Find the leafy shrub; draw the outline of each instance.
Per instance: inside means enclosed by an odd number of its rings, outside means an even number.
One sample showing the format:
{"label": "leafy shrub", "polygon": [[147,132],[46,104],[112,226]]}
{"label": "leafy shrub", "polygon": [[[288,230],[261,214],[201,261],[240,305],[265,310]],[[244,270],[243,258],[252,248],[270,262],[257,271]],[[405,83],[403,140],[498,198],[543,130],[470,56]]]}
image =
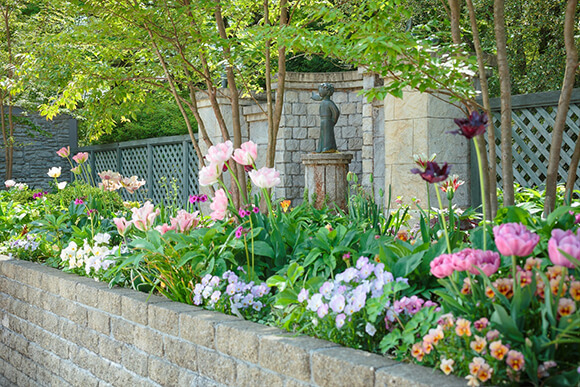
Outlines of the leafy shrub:
{"label": "leafy shrub", "polygon": [[97,187],[78,182],[76,182],[63,189],[51,194],[46,195],[48,205],[53,208],[67,207],[76,200],[79,199],[86,203],[92,200],[96,200],[99,204],[99,208],[94,208],[98,210],[103,209],[113,212],[122,211],[124,208],[122,199],[118,192],[114,191],[105,191]]}

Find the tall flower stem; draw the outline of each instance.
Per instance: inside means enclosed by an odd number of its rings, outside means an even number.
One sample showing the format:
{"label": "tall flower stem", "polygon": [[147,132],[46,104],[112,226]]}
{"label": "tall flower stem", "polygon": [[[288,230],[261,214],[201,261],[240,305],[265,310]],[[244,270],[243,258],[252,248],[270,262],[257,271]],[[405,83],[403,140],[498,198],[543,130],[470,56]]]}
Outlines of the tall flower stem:
{"label": "tall flower stem", "polygon": [[478,141],[476,137],[473,138],[478,162],[479,177],[480,181],[481,197],[482,205],[483,227],[483,251],[486,251],[487,243],[487,238],[486,240],[487,235],[486,214],[486,199],[484,179],[480,150],[479,151]]}
{"label": "tall flower stem", "polygon": [[[443,226],[445,236],[446,240],[448,253],[450,254],[452,253],[447,227],[446,221],[444,216],[440,214],[441,218],[441,222]],[[439,188],[436,182],[434,185],[437,197],[440,210],[441,211],[443,211],[443,207],[441,197],[439,192]]]}
{"label": "tall flower stem", "polygon": [[427,207],[428,221],[428,225],[430,226],[431,208],[431,204],[429,192],[429,182],[426,182],[427,201]]}
{"label": "tall flower stem", "polygon": [[235,171],[233,171],[229,164],[230,163],[225,163],[226,166],[231,176],[234,180],[237,186],[239,191],[242,198],[243,199],[247,199],[246,196],[247,193],[242,191],[239,181],[236,175]]}

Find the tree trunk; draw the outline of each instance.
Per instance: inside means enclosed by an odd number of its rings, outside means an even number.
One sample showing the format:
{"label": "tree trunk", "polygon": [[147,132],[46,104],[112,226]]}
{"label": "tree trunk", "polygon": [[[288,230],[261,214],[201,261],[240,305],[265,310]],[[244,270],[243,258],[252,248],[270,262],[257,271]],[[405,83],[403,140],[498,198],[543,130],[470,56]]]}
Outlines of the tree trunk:
{"label": "tree trunk", "polygon": [[[556,189],[558,178],[558,170],[560,159],[560,155],[564,129],[566,125],[566,120],[575,79],[575,73],[578,66],[578,54],[574,39],[574,19],[577,6],[578,0],[568,0],[565,17],[564,32],[564,37],[566,52],[566,66],[563,84],[559,100],[557,113],[552,133],[550,153],[546,181],[546,195],[544,209],[545,216],[554,210],[556,199]],[[570,174],[575,174],[575,170],[570,170]]]}
{"label": "tree trunk", "polygon": [[[278,46],[278,80],[276,92],[276,97],[274,109],[270,107],[268,111],[268,144],[266,160],[266,165],[270,168],[274,167],[275,156],[277,144],[277,138],[283,109],[285,85],[286,69],[285,65],[286,59],[286,47],[282,46]],[[287,0],[280,0],[280,14],[279,25],[281,29],[289,23]],[[267,92],[269,99],[271,95],[271,87]],[[269,106],[272,103],[270,99]],[[268,54],[267,60],[270,59]],[[270,118],[270,113],[273,116]],[[269,78],[269,74],[267,70],[268,76]]]}
{"label": "tree trunk", "polygon": [[[236,84],[236,80],[231,61],[231,53],[230,48],[225,42],[222,46],[225,60],[227,61],[226,73],[230,94],[231,106],[232,110],[233,142],[234,148],[239,148],[242,142],[240,109],[239,100],[239,93]],[[234,162],[230,164],[235,174],[240,185],[239,193],[238,188],[233,181],[231,185],[233,202],[235,208],[239,207],[247,196],[247,190],[245,170],[242,165]],[[217,1],[215,9],[215,17],[218,30],[221,38],[226,42],[228,38],[222,14],[220,1]]]}
{"label": "tree trunk", "polygon": [[501,145],[503,201],[504,207],[509,206],[514,204],[513,166],[512,141],[512,118],[510,77],[507,54],[505,29],[504,6],[504,0],[494,0],[494,27],[496,40],[498,68],[500,83],[501,113]]}
{"label": "tree trunk", "polygon": [[[495,133],[493,121],[490,108],[489,90],[483,55],[479,35],[476,16],[472,0],[467,0],[475,50],[477,58],[479,70],[479,75],[484,108],[489,120],[488,135],[489,152],[485,159],[486,168],[484,169],[486,178],[486,199],[487,219],[493,219],[497,212],[497,175],[496,166]],[[485,139],[482,134],[478,139],[482,156],[487,154],[485,147]]]}
{"label": "tree trunk", "polygon": [[[4,111],[4,105],[2,108],[2,132],[5,151],[5,179],[7,180],[12,179],[13,165],[14,128],[13,116],[12,97],[10,93],[9,86],[7,86],[6,93],[8,108],[8,112],[7,116],[8,122],[6,126]],[[13,79],[14,75],[13,68],[14,60],[13,62],[12,48],[11,31],[9,21],[11,12],[8,5],[6,5],[3,13],[6,41],[6,47],[8,55],[7,72],[7,79]],[[3,105],[4,103],[4,96],[0,102]]]}
{"label": "tree trunk", "polygon": [[460,15],[461,10],[459,0],[447,0],[450,8],[450,17],[451,27],[452,39],[454,43],[458,45],[461,44],[461,38],[459,21]]}

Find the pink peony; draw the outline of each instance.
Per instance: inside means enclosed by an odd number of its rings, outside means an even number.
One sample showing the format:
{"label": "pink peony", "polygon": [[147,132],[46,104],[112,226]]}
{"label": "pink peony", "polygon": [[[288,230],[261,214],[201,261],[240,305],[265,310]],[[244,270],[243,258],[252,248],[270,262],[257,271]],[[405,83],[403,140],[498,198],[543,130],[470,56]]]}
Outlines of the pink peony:
{"label": "pink peony", "polygon": [[226,163],[231,157],[233,153],[233,146],[232,142],[228,140],[228,141],[210,147],[206,156],[205,157],[211,164],[220,165],[220,170],[224,163]]}
{"label": "pink peony", "polygon": [[210,215],[213,220],[222,220],[225,218],[228,204],[228,199],[224,189],[220,189],[215,192],[215,195],[213,201],[210,205],[210,209],[213,211]]}
{"label": "pink peony", "polygon": [[150,229],[153,224],[156,217],[160,212],[159,208],[154,211],[154,206],[151,202],[147,201],[141,208],[132,208],[131,210],[133,213],[132,218],[132,222],[136,228],[142,231],[146,231]]}
{"label": "pink peony", "polygon": [[69,156],[70,154],[70,146],[68,146],[60,149],[56,152],[59,157],[65,158]]}
{"label": "pink peony", "polygon": [[216,183],[221,173],[221,168],[215,164],[211,164],[204,167],[200,170],[199,175],[199,184],[202,186],[206,186],[211,185]]}
{"label": "pink peony", "polygon": [[90,155],[86,152],[80,152],[73,156],[73,160],[79,164],[81,164],[87,161],[89,156]]}
{"label": "pink peony", "polygon": [[539,235],[535,234],[530,231],[522,223],[507,223],[494,227],[493,229],[496,245],[500,253],[505,256],[515,256],[522,257],[530,255],[540,239]]}
{"label": "pink peony", "polygon": [[564,231],[560,229],[552,229],[552,236],[548,243],[548,251],[550,260],[556,265],[564,266],[570,268],[575,268],[574,263],[561,253],[560,250],[565,253],[577,259],[580,259],[580,228],[576,235],[570,230]]}
{"label": "pink peony", "polygon": [[266,189],[271,188],[281,183],[280,177],[280,173],[273,168],[264,167],[258,170],[253,170],[248,173],[252,181],[257,187]]}
{"label": "pink peony", "polygon": [[236,149],[234,152],[233,159],[238,163],[245,166],[254,164],[257,157],[257,145],[251,141],[241,144],[240,149]]}
{"label": "pink peony", "polygon": [[[131,224],[132,222],[123,217],[121,218],[113,218],[113,221],[115,224],[119,233],[119,234],[124,235],[127,229]],[[82,199],[80,202],[81,202],[82,205]],[[76,200],[75,203],[76,205]]]}
{"label": "pink peony", "polygon": [[498,253],[492,251],[488,251],[478,250],[472,249],[469,256],[469,261],[471,264],[467,271],[475,275],[480,274],[479,270],[477,268],[481,269],[488,277],[497,272],[501,261],[500,257]]}
{"label": "pink peony", "polygon": [[431,272],[435,277],[440,278],[444,278],[450,276],[454,272],[454,268],[452,262],[452,254],[443,254],[433,260],[430,264]]}
{"label": "pink peony", "polygon": [[182,232],[186,232],[193,228],[195,228],[199,222],[198,213],[197,211],[191,214],[186,211],[182,209],[178,211],[177,216],[171,219],[171,225],[176,229]]}

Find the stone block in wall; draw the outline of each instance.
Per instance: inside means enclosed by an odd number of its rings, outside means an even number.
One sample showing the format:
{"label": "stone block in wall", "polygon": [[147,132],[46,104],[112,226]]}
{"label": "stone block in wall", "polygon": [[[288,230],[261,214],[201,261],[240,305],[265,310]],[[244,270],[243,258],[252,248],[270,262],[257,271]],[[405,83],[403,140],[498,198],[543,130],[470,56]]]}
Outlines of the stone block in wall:
{"label": "stone block in wall", "polygon": [[357,104],[355,103],[343,103],[340,105],[340,109],[341,115],[347,115],[356,114],[357,106]]}
{"label": "stone block in wall", "polygon": [[[374,146],[365,145],[363,145],[361,155],[363,160],[368,159],[372,159],[373,157]],[[372,168],[373,163],[372,165],[372,160],[370,160],[370,167]],[[372,170],[371,168],[370,172],[372,172]],[[364,138],[363,141],[364,143]]]}
{"label": "stone block in wall", "polygon": [[310,358],[312,353],[323,348],[328,348],[336,346],[335,344],[307,337],[293,337],[292,335],[280,333],[280,334],[265,336],[260,339],[259,362],[260,366],[280,374],[304,381],[309,382],[312,376]]}
{"label": "stone block in wall", "polygon": [[300,146],[300,150],[304,152],[314,152],[316,148],[316,141],[313,139],[305,139],[301,141]]}
{"label": "stone block in wall", "polygon": [[258,350],[260,337],[269,334],[273,334],[280,331],[275,328],[265,326],[257,328],[253,323],[245,321],[236,321],[217,325],[216,330],[216,349],[220,352],[237,358],[244,361],[256,364],[258,361]]}
{"label": "stone block in wall", "polygon": [[299,150],[300,146],[300,141],[296,139],[287,139],[285,142],[284,146],[284,150],[287,151],[295,151]]}
{"label": "stone block in wall", "polygon": [[110,335],[111,331],[111,320],[110,316],[106,313],[104,313],[100,310],[96,309],[88,309],[87,312],[88,328],[92,329],[105,335]]}
{"label": "stone block in wall", "polygon": [[284,101],[288,103],[297,102],[298,102],[298,93],[295,91],[291,90],[287,90],[284,94]]}
{"label": "stone block in wall", "polygon": [[304,139],[307,137],[308,133],[308,129],[306,128],[295,128],[293,129],[292,138],[295,139]]}
{"label": "stone block in wall", "polygon": [[122,349],[122,365],[129,370],[141,376],[148,376],[148,354],[132,346],[128,345],[124,345]]}
{"label": "stone block in wall", "polygon": [[163,345],[163,335],[152,329],[148,327],[137,325],[135,328],[135,336],[134,345],[139,349],[149,354],[159,357],[163,357],[164,350]]}
{"label": "stone block in wall", "polygon": [[348,139],[347,144],[348,148],[346,149],[352,150],[361,149],[362,145],[362,138],[358,137],[359,138],[355,137],[356,138],[352,138]]}
{"label": "stone block in wall", "polygon": [[314,382],[321,387],[326,386],[330,386],[345,385],[350,386],[354,385],[369,386],[374,385],[375,371],[380,368],[392,366],[398,363],[381,356],[354,350],[349,348],[330,348],[313,353],[312,358],[312,370]]}
{"label": "stone block in wall", "polygon": [[193,371],[197,371],[197,346],[182,339],[169,336],[165,336],[163,339],[164,343],[164,358],[168,361],[182,368]]}
{"label": "stone block in wall", "polygon": [[425,373],[422,367],[412,364],[396,364],[396,365],[379,369],[375,375],[375,387],[386,387],[390,386],[411,387],[424,387],[435,386],[458,387],[467,385],[464,379],[449,377],[437,372],[433,372]]}
{"label": "stone block in wall", "polygon": [[98,352],[97,353],[101,356],[115,363],[121,364],[123,357],[123,351],[124,343],[120,342],[102,334],[99,338]]}
{"label": "stone block in wall", "polygon": [[314,127],[312,128],[308,128],[308,138],[318,140],[320,135],[320,128],[318,127]]}
{"label": "stone block in wall", "polygon": [[137,325],[127,321],[121,318],[111,317],[111,333],[114,338],[127,344],[133,345],[135,341],[135,333]]}
{"label": "stone block in wall", "polygon": [[331,97],[331,98],[337,105],[340,104],[346,103],[348,100],[348,93],[340,91],[336,91],[336,89],[334,93]]}
{"label": "stone block in wall", "polygon": [[196,312],[181,313],[179,321],[180,331],[180,337],[194,344],[197,344],[207,348],[215,349],[215,335],[216,325],[221,322],[234,321],[239,321],[238,319],[232,316],[226,316],[216,313],[204,310]]}
{"label": "stone block in wall", "polygon": [[294,116],[299,115],[306,115],[307,113],[307,111],[306,104],[302,103],[293,103],[292,106],[292,113]]}
{"label": "stone block in wall", "polygon": [[317,103],[310,103],[305,106],[307,106],[307,110],[306,114],[309,115],[319,115],[320,113],[320,105]]}
{"label": "stone block in wall", "polygon": [[358,132],[358,128],[353,126],[342,127],[342,138],[345,139],[355,138],[358,137],[357,132]]}
{"label": "stone block in wall", "polygon": [[363,117],[372,117],[373,113],[373,105],[369,103],[368,102],[367,104],[365,99],[365,103],[362,104],[362,113]]}
{"label": "stone block in wall", "polygon": [[121,295],[121,314],[123,318],[130,320],[143,325],[147,325],[148,321],[148,314],[147,310],[148,304],[155,303],[166,302],[166,298],[161,297],[138,292],[130,291],[128,288],[126,293]]}
{"label": "stone block in wall", "polygon": [[177,386],[179,381],[179,369],[174,365],[161,359],[153,357],[150,357],[148,363],[148,376],[154,381],[164,386]]}
{"label": "stone block in wall", "polygon": [[198,347],[198,366],[199,374],[220,383],[227,385],[234,385],[236,378],[236,361],[228,356],[225,356],[215,351],[201,347]]}
{"label": "stone block in wall", "polygon": [[285,385],[282,377],[274,373],[264,371],[264,370],[258,367],[241,362],[238,362],[236,368],[237,373],[236,386],[245,387],[252,387],[256,386],[256,381],[260,381],[260,385],[265,386],[280,386]]}
{"label": "stone block in wall", "polygon": [[300,116],[300,126],[306,128],[317,126],[317,117],[313,116]]}
{"label": "stone block in wall", "polygon": [[412,161],[414,152],[413,145],[413,120],[402,120],[385,123],[385,163],[388,165],[395,165],[406,161],[408,163]]}
{"label": "stone block in wall", "polygon": [[429,148],[429,154],[436,153],[437,157],[436,161],[440,163],[447,162],[451,164],[464,163],[468,163],[470,159],[470,154],[469,141],[462,136],[446,133],[457,128],[452,119],[433,118],[429,120],[428,129],[429,131],[427,141]]}
{"label": "stone block in wall", "polygon": [[192,311],[195,307],[185,304],[178,303],[170,301],[164,301],[166,302],[155,303],[148,306],[148,319],[150,327],[159,331],[165,333],[175,336],[179,336],[179,326],[178,322],[181,312],[185,312]]}
{"label": "stone block in wall", "polygon": [[360,128],[362,125],[362,115],[360,114],[351,114],[353,115],[349,115],[348,121],[348,125],[351,126],[358,128]]}

